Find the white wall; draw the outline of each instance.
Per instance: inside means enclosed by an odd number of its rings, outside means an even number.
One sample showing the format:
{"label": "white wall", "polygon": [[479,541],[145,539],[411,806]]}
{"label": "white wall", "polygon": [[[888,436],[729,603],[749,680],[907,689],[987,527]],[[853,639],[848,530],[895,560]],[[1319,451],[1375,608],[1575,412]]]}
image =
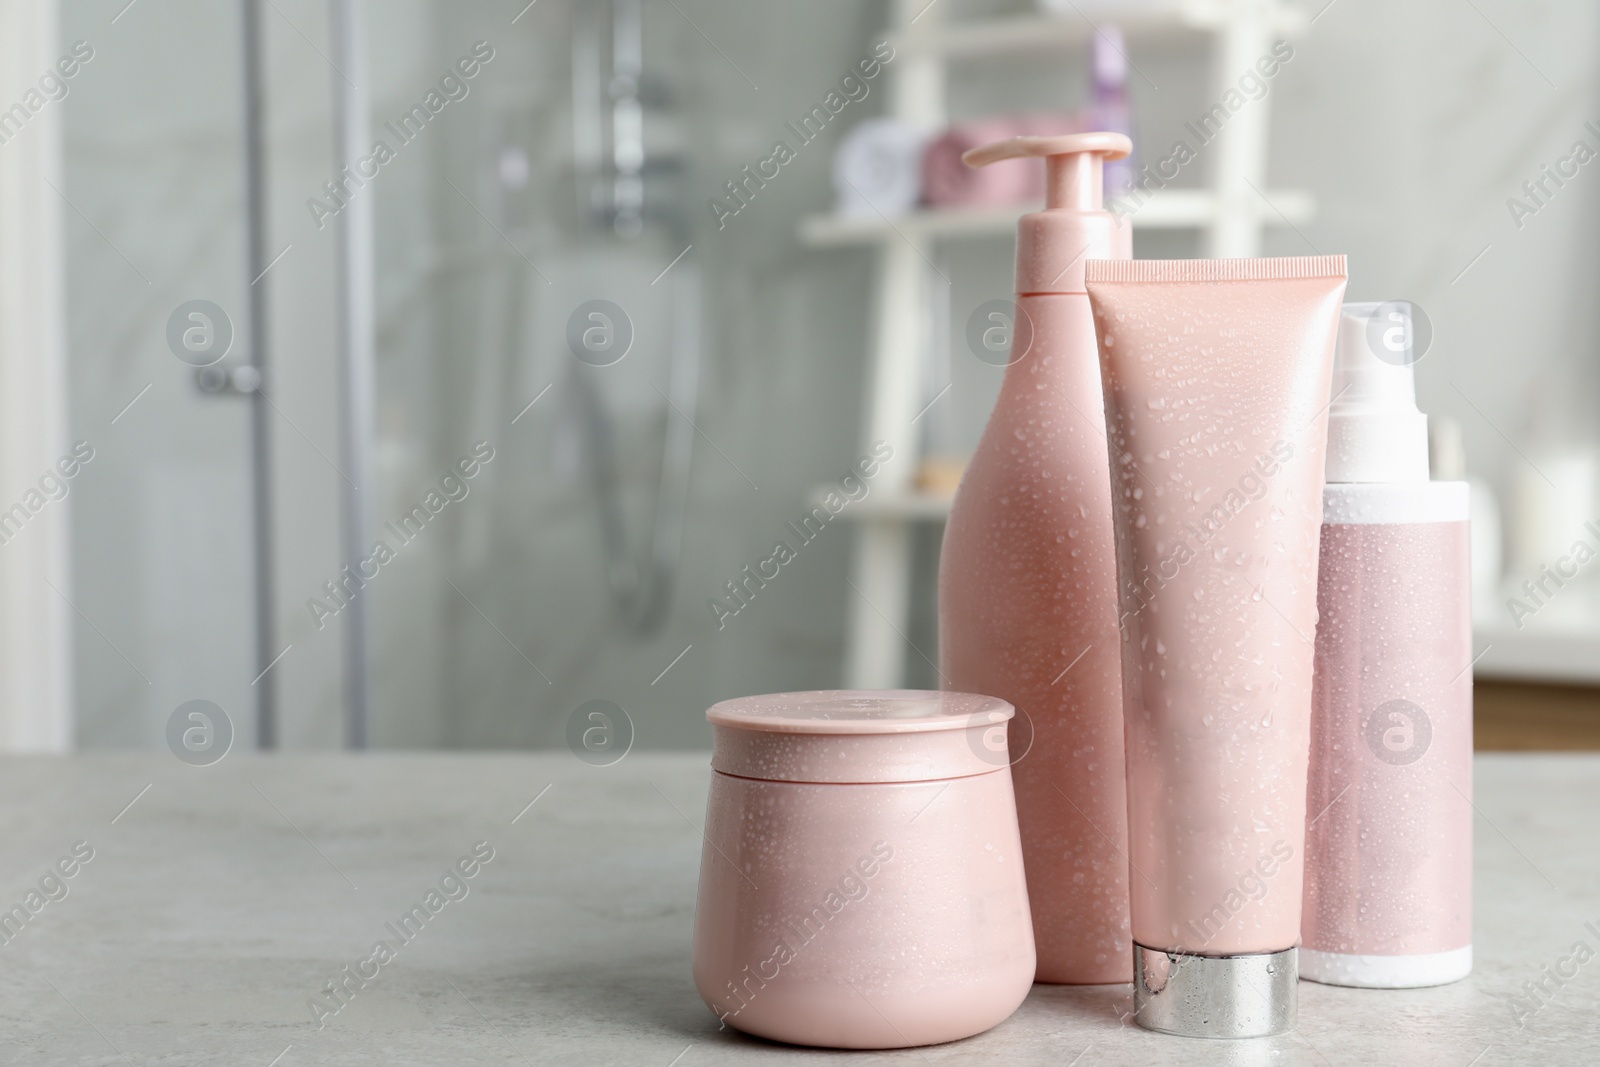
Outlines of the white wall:
{"label": "white wall", "polygon": [[[1443,2],[1388,4],[1372,0],[1341,0],[1315,26],[1277,101],[1275,177],[1315,189],[1323,209],[1304,235],[1321,248],[1350,253],[1352,300],[1411,298],[1427,309],[1437,331],[1433,349],[1418,365],[1419,402],[1431,415],[1455,418],[1465,429],[1469,469],[1493,481],[1505,501],[1523,452],[1536,456],[1544,447],[1584,438],[1594,445],[1600,394],[1596,234],[1600,232],[1600,165],[1587,166],[1536,215],[1517,229],[1505,204],[1546,163],[1554,163],[1581,138],[1600,151],[1600,135],[1584,130],[1584,122],[1600,118],[1596,84],[1600,13],[1594,5],[1570,0],[1466,5]],[[1292,234],[1278,242],[1280,252],[1306,248]],[[1482,259],[1457,278],[1486,246]]]}

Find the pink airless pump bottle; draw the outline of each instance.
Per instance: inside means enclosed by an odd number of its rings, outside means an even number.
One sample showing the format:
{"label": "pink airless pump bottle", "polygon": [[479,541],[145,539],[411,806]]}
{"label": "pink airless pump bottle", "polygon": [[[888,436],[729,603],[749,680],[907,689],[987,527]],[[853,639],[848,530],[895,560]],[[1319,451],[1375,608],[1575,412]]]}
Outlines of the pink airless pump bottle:
{"label": "pink airless pump bottle", "polygon": [[1000,697],[1017,707],[1010,729],[1010,754],[1037,953],[1037,981],[1055,983],[1122,983],[1131,981],[1126,805],[1117,587],[1108,451],[1094,323],[1084,285],[1085,260],[1131,258],[1131,231],[1127,221],[1103,209],[1103,164],[1129,155],[1131,144],[1125,135],[1105,132],[1049,137],[1019,137],[971,150],[962,158],[973,167],[1017,157],[1043,157],[1047,168],[1047,207],[1019,219],[1016,276],[1017,301],[1010,356],[997,404],[960,486],[946,529],[940,565],[940,655],[946,688]]}
{"label": "pink airless pump bottle", "polygon": [[1472,693],[1468,483],[1429,480],[1427,420],[1415,404],[1408,304],[1345,304],[1340,322],[1329,426],[1320,562],[1300,976],[1321,983],[1372,988],[1402,988],[1442,984],[1465,977],[1472,968]]}

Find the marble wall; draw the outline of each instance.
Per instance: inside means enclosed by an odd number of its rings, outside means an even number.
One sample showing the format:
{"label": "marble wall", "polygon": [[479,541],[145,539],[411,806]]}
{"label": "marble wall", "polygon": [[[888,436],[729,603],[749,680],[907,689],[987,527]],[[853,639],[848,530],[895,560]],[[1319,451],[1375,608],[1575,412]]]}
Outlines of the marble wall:
{"label": "marble wall", "polygon": [[[495,457],[372,581],[375,743],[388,746],[562,746],[573,709],[602,698],[628,710],[641,748],[706,744],[705,706],[732,695],[838,683],[848,602],[849,529],[830,529],[721,630],[707,604],[744,563],[764,557],[814,485],[836,479],[857,457],[871,274],[868,252],[804,250],[794,236],[801,217],[830,207],[828,142],[804,153],[722,230],[704,202],[861,56],[885,17],[879,2],[757,6],[702,0],[644,4],[651,193],[682,205],[680,224],[652,224],[639,240],[602,239],[582,222],[571,147],[593,137],[573,103],[570,34],[593,10],[573,2],[459,4],[409,0],[367,4],[374,123],[401,115],[480,39],[495,57],[370,183],[377,245],[378,418],[376,519],[397,520],[481,440]],[[69,4],[62,39],[93,41],[97,56],[65,101],[73,433],[106,443],[75,495],[78,739],[86,747],[156,746],[171,708],[195,696],[222,703],[248,737],[254,676],[246,412],[241,400],[203,396],[164,343],[165,318],[183,299],[214,299],[243,327],[246,302],[236,6],[195,0]],[[1417,370],[1423,407],[1462,423],[1471,470],[1506,492],[1524,446],[1595,423],[1594,181],[1587,168],[1519,229],[1504,202],[1582,133],[1595,108],[1596,12],[1576,2],[1450,4],[1336,0],[1273,84],[1272,184],[1312,190],[1321,208],[1311,223],[1272,231],[1268,253],[1348,252],[1352,299],[1413,298],[1431,314],[1437,340]],[[280,693],[286,746],[327,747],[339,742],[341,616],[318,622],[307,602],[340,572],[332,242],[305,204],[331,175],[327,14],[323,0],[275,0],[266,9],[272,166],[270,245],[290,249],[271,272],[273,443]],[[662,623],[642,633],[624,619],[602,533],[608,500],[634,550],[651,526],[663,443],[680,414],[666,405],[677,278],[697,273],[703,292],[702,354],[681,556]],[[971,448],[998,387],[998,372],[966,354],[960,334],[971,308],[1010,290],[1010,240],[983,238],[944,252],[954,350],[929,358],[955,384],[932,430],[939,448]],[[1136,46],[1140,141],[1163,146],[1210,91],[1203,56],[1180,40]],[[1081,64],[1043,59],[956,73],[950,107],[958,116],[1083,98]],[[571,311],[597,297],[624,305],[636,327],[636,349],[611,368],[579,367],[565,341]],[[914,643],[932,654],[936,530],[921,538]],[[592,466],[595,404],[615,435],[614,490],[598,489]],[[1193,234],[1139,234],[1140,256],[1200,255]],[[113,426],[109,420],[148,383],[152,388]],[[913,654],[914,682],[936,680]]]}

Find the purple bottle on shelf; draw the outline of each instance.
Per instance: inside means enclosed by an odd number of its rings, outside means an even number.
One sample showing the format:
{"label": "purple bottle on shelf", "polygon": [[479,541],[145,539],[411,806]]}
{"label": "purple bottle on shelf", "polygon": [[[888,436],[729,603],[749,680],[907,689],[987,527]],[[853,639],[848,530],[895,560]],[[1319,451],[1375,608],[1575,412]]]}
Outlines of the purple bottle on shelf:
{"label": "purple bottle on shelf", "polygon": [[[1121,133],[1133,140],[1132,110],[1128,90],[1129,64],[1125,39],[1120,29],[1108,26],[1093,36],[1091,46],[1091,92],[1086,129]],[[1137,169],[1138,146],[1135,141],[1134,153],[1125,158],[1107,162],[1104,171],[1104,196],[1107,201],[1123,196],[1131,189]]]}

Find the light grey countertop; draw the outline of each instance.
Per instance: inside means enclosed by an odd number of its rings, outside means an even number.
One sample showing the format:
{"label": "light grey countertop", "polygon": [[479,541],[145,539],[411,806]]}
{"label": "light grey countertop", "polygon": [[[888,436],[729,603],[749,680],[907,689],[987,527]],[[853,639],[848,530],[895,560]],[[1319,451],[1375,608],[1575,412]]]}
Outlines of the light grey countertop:
{"label": "light grey countertop", "polygon": [[[904,1052],[844,1053],[791,1048],[721,1030],[692,987],[688,962],[709,764],[706,754],[632,754],[613,767],[591,768],[565,752],[515,755],[231,755],[212,767],[192,768],[165,754],[0,759],[0,910],[20,903],[81,840],[94,857],[34,899],[37,910],[0,947],[0,1064],[519,1064],[630,1064],[659,1067],[758,1062],[801,1064],[848,1057],[858,1064],[1276,1064],[1474,1065],[1600,1062],[1600,961],[1588,961],[1561,984],[1544,976],[1581,942],[1599,953],[1600,871],[1600,756],[1492,755],[1477,759],[1476,973],[1458,985],[1400,993],[1302,985],[1299,1033],[1278,1039],[1224,1043],[1162,1037],[1126,1024],[1131,987],[1037,987],[1010,1021],[968,1041]],[[319,1029],[307,1001],[391,934],[387,929],[482,840],[495,854],[370,983]],[[1541,979],[1553,993],[1519,1027],[1510,998]]]}

